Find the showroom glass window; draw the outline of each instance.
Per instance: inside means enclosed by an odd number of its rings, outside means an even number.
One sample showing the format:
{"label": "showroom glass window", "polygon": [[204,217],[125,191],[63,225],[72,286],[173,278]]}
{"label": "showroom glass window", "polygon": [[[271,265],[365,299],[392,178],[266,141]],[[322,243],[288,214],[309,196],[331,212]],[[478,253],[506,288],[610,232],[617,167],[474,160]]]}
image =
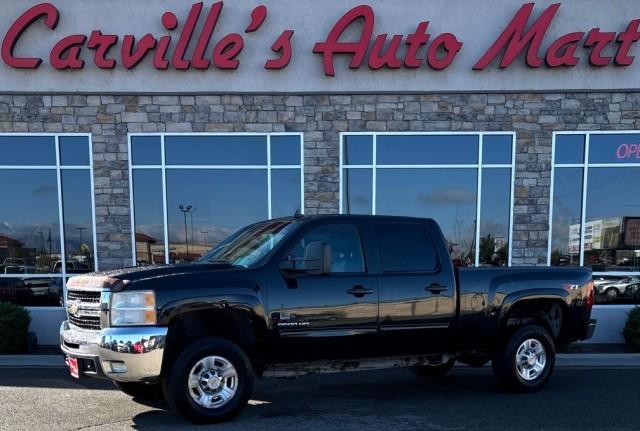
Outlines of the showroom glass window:
{"label": "showroom glass window", "polygon": [[27,306],[61,306],[63,302],[65,281],[69,275],[93,271],[96,262],[94,229],[92,167],[90,136],[77,134],[13,134],[0,136],[0,259],[0,301],[11,301]]}
{"label": "showroom glass window", "polygon": [[303,212],[303,183],[302,135],[297,133],[280,133],[266,134],[248,133],[226,134],[131,134],[129,138],[132,220],[132,239],[135,249],[134,265],[187,262],[197,259],[239,228],[261,220],[293,215],[298,211]]}
{"label": "showroom glass window", "polygon": [[553,151],[553,187],[551,205],[551,222],[549,249],[549,264],[556,266],[576,266],[583,265],[593,269],[596,288],[596,303],[640,303],[640,194],[637,189],[640,184],[640,131],[627,132],[559,132],[554,134]]}
{"label": "showroom glass window", "polygon": [[513,198],[513,177],[515,134],[510,132],[454,133],[391,133],[346,133],[341,135],[340,150],[340,176],[341,180],[340,207],[342,213],[416,216],[433,218],[440,224],[455,264],[466,266],[503,266],[511,263],[510,246]]}

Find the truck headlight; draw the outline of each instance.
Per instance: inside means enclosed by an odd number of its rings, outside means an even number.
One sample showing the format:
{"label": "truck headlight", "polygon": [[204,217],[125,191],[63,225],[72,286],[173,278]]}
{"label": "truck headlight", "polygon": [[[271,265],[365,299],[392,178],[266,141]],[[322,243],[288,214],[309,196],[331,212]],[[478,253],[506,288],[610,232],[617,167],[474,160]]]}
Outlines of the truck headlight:
{"label": "truck headlight", "polygon": [[113,293],[111,301],[110,316],[112,326],[127,326],[154,325],[157,323],[155,294],[153,291],[125,291],[123,292],[117,292]]}

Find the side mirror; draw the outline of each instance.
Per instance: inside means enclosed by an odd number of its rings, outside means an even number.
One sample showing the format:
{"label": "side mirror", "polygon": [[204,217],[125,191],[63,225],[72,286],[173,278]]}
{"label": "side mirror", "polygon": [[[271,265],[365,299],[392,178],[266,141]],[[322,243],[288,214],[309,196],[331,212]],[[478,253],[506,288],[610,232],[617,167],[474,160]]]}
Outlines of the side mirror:
{"label": "side mirror", "polygon": [[331,246],[327,243],[316,241],[308,244],[305,248],[305,254],[304,258],[296,258],[289,256],[286,260],[282,262],[280,268],[286,273],[305,273],[311,275],[324,275],[330,273],[331,267]]}
{"label": "side mirror", "polygon": [[318,241],[307,244],[305,251],[305,269],[308,274],[313,275],[324,275],[330,273],[331,269],[331,248],[330,244]]}

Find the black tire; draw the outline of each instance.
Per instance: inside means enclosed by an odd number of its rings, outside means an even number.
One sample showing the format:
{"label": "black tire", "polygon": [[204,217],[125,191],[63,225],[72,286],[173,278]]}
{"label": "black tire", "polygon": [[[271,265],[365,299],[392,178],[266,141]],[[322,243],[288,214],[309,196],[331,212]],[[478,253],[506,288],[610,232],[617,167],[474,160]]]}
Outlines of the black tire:
{"label": "black tire", "polygon": [[[554,340],[546,329],[537,325],[528,325],[517,330],[506,342],[502,351],[498,352],[493,360],[493,373],[500,387],[504,389],[516,392],[531,392],[539,390],[547,383],[554,369],[556,350]],[[528,378],[523,377],[517,365],[518,351],[526,340],[534,340],[533,345],[538,348],[537,342],[544,350],[544,364],[539,371],[533,370]],[[539,358],[535,365],[520,362],[520,369],[539,366],[540,362]],[[527,353],[532,349],[525,349],[523,353],[528,357],[533,356]],[[524,354],[520,359],[525,360]]]}
{"label": "black tire", "polygon": [[610,287],[604,291],[604,294],[607,299],[613,300],[617,299],[620,295],[618,289],[614,288],[615,287]]}
{"label": "black tire", "polygon": [[416,375],[420,377],[429,379],[438,378],[445,376],[451,369],[455,363],[455,359],[450,359],[450,360],[440,365],[435,366],[425,365],[417,365],[409,368]]}
{"label": "black tire", "polygon": [[[252,393],[255,378],[251,362],[243,350],[233,343],[225,339],[217,337],[209,337],[193,343],[185,347],[172,364],[171,368],[166,370],[162,383],[164,395],[167,402],[172,409],[186,419],[196,423],[217,423],[227,421],[239,413],[247,403]],[[188,383],[190,371],[200,360],[210,356],[216,356],[224,358],[235,368],[237,379],[235,393],[226,403],[218,407],[208,408],[202,406],[194,400]]]}
{"label": "black tire", "polygon": [[152,401],[161,400],[163,397],[161,384],[157,383],[153,383],[149,384],[133,382],[119,382],[113,381],[116,388],[135,399]]}

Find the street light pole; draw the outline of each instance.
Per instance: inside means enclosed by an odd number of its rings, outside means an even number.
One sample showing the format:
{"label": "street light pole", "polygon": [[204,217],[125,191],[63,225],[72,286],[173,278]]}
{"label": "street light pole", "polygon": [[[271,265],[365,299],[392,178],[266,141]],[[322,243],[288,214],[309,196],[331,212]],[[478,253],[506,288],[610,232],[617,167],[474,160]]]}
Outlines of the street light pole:
{"label": "street light pole", "polygon": [[[38,237],[37,241],[35,238],[36,238],[34,235],[34,242],[36,246],[36,253],[38,253],[42,252],[43,255],[46,251],[45,246],[44,236],[44,232],[42,231],[37,231],[39,232],[35,232],[38,234],[37,239]],[[39,246],[43,247],[39,250],[37,250],[41,247]]]}
{"label": "street light pole", "polygon": [[190,218],[191,230],[191,240],[192,248],[195,248],[194,234],[193,217],[193,213],[195,212],[196,208],[192,208],[192,209],[189,214]]}
{"label": "street light pole", "polygon": [[186,247],[187,259],[189,259],[189,245],[188,239],[187,218],[187,213],[190,213],[192,209],[192,205],[187,205],[186,208],[183,204],[179,205],[179,209],[183,214],[184,218],[185,238]]}

